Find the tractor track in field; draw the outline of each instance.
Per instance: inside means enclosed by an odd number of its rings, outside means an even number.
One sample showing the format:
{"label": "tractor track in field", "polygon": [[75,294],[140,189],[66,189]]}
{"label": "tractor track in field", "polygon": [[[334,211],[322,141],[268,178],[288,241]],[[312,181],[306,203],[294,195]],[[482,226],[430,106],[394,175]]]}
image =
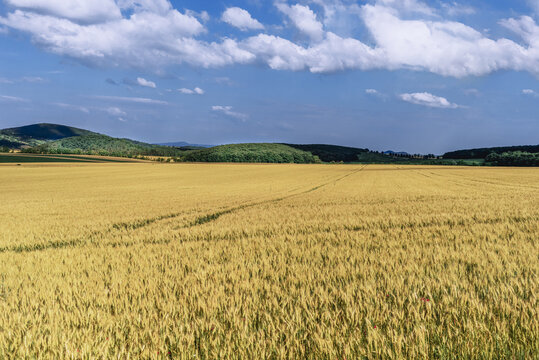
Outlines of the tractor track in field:
{"label": "tractor track in field", "polygon": [[[31,245],[17,245],[0,247],[0,253],[14,252],[15,253],[25,253],[55,249],[71,248],[80,246],[91,243],[97,246],[122,246],[122,243],[117,243],[101,244],[93,239],[95,237],[103,237],[114,232],[123,231],[134,231],[148,226],[157,222],[176,218],[185,213],[172,213],[151,218],[119,223],[114,224],[105,230],[95,231],[84,237],[71,240],[63,240]],[[182,229],[186,229],[210,223],[217,220],[222,216],[246,209],[262,205],[275,203],[313,192],[363,171],[369,165],[365,165],[360,168],[326,182],[303,191],[271,199],[239,205],[197,217],[192,221],[180,227]],[[162,244],[167,242],[157,240],[153,242],[141,242],[148,244]],[[141,243],[125,243],[124,246],[128,246]]]}

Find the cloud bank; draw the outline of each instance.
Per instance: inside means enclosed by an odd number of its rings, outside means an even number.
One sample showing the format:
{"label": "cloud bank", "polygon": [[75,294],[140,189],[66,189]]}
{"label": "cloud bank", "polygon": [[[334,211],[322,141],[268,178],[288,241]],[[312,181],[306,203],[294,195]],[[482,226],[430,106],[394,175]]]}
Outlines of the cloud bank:
{"label": "cloud bank", "polygon": [[[50,52],[71,58],[87,65],[109,67],[129,67],[159,71],[166,67],[186,64],[194,67],[209,68],[238,64],[262,64],[274,70],[305,71],[316,73],[328,73],[347,70],[402,69],[427,72],[454,77],[479,76],[502,70],[526,71],[539,76],[539,27],[532,16],[524,16],[500,20],[499,25],[511,31],[520,41],[503,38],[494,39],[466,24],[449,19],[453,16],[471,14],[475,10],[451,1],[434,8],[419,0],[372,0],[366,1],[314,0],[307,5],[278,0],[274,5],[283,18],[279,26],[289,30],[292,40],[276,34],[252,17],[247,10],[235,7],[229,8],[222,14],[222,20],[242,30],[257,30],[261,33],[237,39],[226,34],[212,34],[221,40],[211,41],[204,40],[206,35],[211,34],[205,23],[209,17],[206,12],[179,11],[167,0],[6,0],[10,10],[0,18],[0,25],[29,34],[36,45]],[[347,14],[364,27],[372,41],[368,44],[358,39],[331,31],[342,15]],[[536,6],[538,2],[530,0],[530,5]]]}

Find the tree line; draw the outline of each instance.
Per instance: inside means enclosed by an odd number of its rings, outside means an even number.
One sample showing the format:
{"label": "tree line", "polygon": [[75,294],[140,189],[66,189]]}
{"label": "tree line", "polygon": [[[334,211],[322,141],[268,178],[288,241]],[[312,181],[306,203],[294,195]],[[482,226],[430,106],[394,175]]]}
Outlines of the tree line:
{"label": "tree line", "polygon": [[494,153],[489,154],[486,158],[486,162],[491,165],[498,166],[539,166],[539,153],[532,153],[526,152],[516,151],[514,152],[506,152],[502,154]]}

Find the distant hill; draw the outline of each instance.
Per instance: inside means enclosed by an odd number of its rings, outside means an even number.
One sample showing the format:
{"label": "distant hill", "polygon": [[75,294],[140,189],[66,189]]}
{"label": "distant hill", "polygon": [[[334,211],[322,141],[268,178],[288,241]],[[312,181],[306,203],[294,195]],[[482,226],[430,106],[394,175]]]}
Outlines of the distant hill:
{"label": "distant hill", "polygon": [[539,145],[528,145],[526,146],[516,146],[500,147],[484,148],[468,149],[449,152],[444,154],[443,157],[445,159],[485,159],[488,155],[492,153],[501,154],[508,152],[518,152],[539,153]]}
{"label": "distant hill", "polygon": [[318,157],[321,161],[326,162],[353,162],[357,161],[360,154],[368,152],[370,150],[365,149],[341,146],[320,144],[307,144],[303,145],[293,144],[282,144],[296,149],[308,152]]}
{"label": "distant hill", "polygon": [[186,153],[182,158],[183,161],[196,162],[241,162],[264,163],[313,163],[321,161],[318,158],[309,152],[297,149],[287,145],[281,144],[259,143],[253,144],[240,144],[224,145]]}
{"label": "distant hill", "polygon": [[174,147],[187,148],[208,148],[216,146],[214,145],[194,144],[193,144],[186,142],[172,142],[168,143],[159,143],[155,145],[157,145]]}
{"label": "distant hill", "polygon": [[97,134],[87,130],[61,125],[44,123],[38,124],[0,130],[0,146],[5,146],[11,148],[19,148],[39,145],[48,141],[52,141],[70,137]]}
{"label": "distant hill", "polygon": [[184,153],[180,150],[171,147],[149,144],[128,139],[115,138],[99,134],[85,135],[66,138],[50,142],[47,142],[24,151],[30,153],[53,154],[84,154],[114,156],[134,156],[138,155],[153,156],[178,156]]}
{"label": "distant hill", "polygon": [[384,154],[389,155],[394,155],[409,156],[410,154],[406,152],[397,152],[390,150],[383,152]]}

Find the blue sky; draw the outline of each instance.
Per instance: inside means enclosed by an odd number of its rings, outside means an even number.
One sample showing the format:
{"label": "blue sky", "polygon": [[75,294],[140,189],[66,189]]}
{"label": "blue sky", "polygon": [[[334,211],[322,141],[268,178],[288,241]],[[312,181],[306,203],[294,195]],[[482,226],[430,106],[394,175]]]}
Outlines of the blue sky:
{"label": "blue sky", "polygon": [[149,142],[188,141],[194,143],[217,144],[239,142],[331,143],[381,150],[400,150],[416,153],[438,153],[461,148],[539,143],[539,0],[492,1],[348,0],[265,1],[259,0],[197,1],[133,0],[0,0],[0,128],[43,122],[59,123]]}

